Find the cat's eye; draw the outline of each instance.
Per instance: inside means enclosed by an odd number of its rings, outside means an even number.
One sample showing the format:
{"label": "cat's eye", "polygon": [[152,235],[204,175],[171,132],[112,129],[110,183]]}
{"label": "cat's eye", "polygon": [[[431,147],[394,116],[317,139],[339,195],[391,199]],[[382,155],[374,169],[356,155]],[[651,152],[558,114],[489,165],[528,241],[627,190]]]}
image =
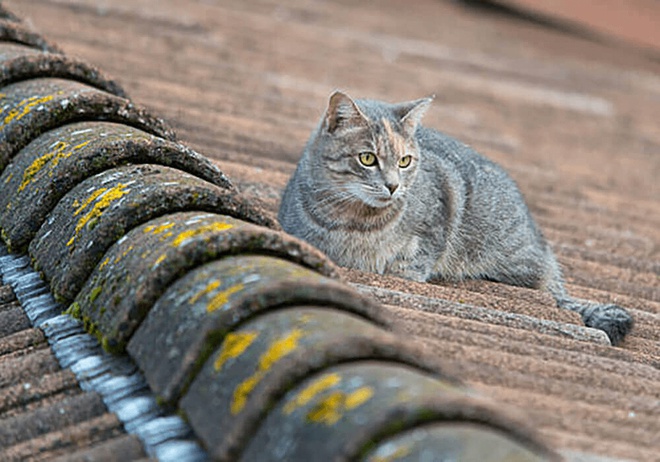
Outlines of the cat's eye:
{"label": "cat's eye", "polygon": [[361,164],[368,167],[371,166],[375,165],[377,160],[375,154],[370,152],[361,152],[358,157]]}
{"label": "cat's eye", "polygon": [[412,156],[408,155],[406,155],[399,159],[398,164],[399,167],[402,168],[406,168],[411,165],[412,160]]}

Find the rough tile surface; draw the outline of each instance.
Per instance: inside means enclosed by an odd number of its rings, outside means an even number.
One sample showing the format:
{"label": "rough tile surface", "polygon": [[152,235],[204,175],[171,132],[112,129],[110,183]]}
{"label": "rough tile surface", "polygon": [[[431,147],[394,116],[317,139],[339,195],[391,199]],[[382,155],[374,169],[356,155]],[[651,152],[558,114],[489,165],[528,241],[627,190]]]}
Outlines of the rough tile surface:
{"label": "rough tile surface", "polygon": [[[558,310],[545,294],[488,283],[429,285],[347,271],[344,279],[366,286],[411,294],[411,298],[383,294],[391,329],[404,334],[454,367],[469,384],[507,406],[523,410],[548,442],[570,458],[657,460],[660,429],[660,185],[660,133],[656,116],[660,111],[660,64],[645,53],[481,10],[473,10],[456,1],[420,0],[413,4],[387,0],[377,3],[254,0],[239,2],[96,0],[7,0],[3,4],[70,55],[85,59],[114,77],[134,100],[170,122],[183,142],[213,159],[245,195],[275,213],[282,189],[333,89],[341,88],[353,95],[397,101],[437,94],[424,122],[466,142],[502,165],[514,176],[565,270],[569,291],[579,297],[615,302],[631,309],[637,326],[621,348],[608,347],[585,331],[574,314]],[[59,369],[40,339],[26,331],[0,338],[0,385],[3,390],[39,373],[45,377]],[[420,297],[438,300],[438,309],[420,309]],[[659,6],[652,5],[646,14],[660,17]],[[112,434],[111,421],[97,424]],[[5,341],[9,338],[21,347],[13,351]],[[68,398],[72,406],[84,398]],[[576,329],[556,329],[572,323]]]}

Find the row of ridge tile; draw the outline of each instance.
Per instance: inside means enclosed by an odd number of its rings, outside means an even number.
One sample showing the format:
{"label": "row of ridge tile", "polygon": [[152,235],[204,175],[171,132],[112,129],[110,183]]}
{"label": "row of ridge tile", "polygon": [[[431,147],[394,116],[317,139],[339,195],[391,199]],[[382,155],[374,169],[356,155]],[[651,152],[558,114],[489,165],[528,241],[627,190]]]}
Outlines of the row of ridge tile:
{"label": "row of ridge tile", "polygon": [[0,122],[0,231],[11,253],[27,253],[57,301],[111,352],[130,355],[163,405],[182,413],[212,458],[219,460],[416,460],[422,453],[479,455],[484,460],[547,460],[555,457],[525,425],[465,387],[419,347],[386,330],[377,303],[337,280],[336,266],[315,248],[282,232],[270,217],[246,201],[214,163],[179,143],[166,123],[133,104],[117,84],[86,63],[68,59],[42,38],[25,30],[13,17],[0,21],[1,96],[3,109]]}

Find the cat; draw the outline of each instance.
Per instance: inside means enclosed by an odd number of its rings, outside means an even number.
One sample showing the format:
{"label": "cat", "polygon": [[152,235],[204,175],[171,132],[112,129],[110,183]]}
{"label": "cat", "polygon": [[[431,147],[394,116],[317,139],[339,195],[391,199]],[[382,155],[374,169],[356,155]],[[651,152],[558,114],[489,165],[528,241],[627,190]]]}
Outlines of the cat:
{"label": "cat", "polygon": [[633,326],[633,319],[625,309],[616,305],[595,303],[570,297],[565,289],[561,270],[550,247],[532,217],[516,184],[503,169],[462,143],[435,130],[421,126],[420,121],[434,98],[428,98],[397,104],[371,100],[354,100],[345,93],[337,91],[331,95],[326,112],[310,138],[295,171],[283,193],[278,218],[283,229],[319,248],[339,265],[376,273],[397,276],[417,281],[481,279],[550,291],[559,307],[578,312],[586,326],[604,330],[613,345],[618,345]]}

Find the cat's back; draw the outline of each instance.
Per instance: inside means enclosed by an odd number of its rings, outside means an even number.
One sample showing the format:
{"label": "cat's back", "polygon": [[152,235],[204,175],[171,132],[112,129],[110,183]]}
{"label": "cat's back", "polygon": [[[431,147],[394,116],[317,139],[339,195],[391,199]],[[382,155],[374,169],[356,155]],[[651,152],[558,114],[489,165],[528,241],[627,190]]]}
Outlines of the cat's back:
{"label": "cat's back", "polygon": [[[518,202],[523,200],[514,180],[501,166],[482,155],[466,144],[446,134],[432,128],[420,126],[415,134],[423,159],[421,166],[423,173],[423,181],[449,181],[453,183],[452,187],[463,190],[467,193],[484,195],[485,200],[491,201],[494,193],[501,200],[509,202]],[[443,172],[443,177],[438,177],[438,172]]]}
{"label": "cat's back", "polygon": [[504,168],[479,153],[464,143],[435,129],[420,127],[416,134],[422,157],[422,173],[419,180],[422,185],[442,183],[439,187],[454,199],[454,206],[460,209],[458,227],[472,230],[476,228],[486,229],[495,234],[494,228],[509,229],[515,226],[522,233],[537,234],[533,221],[517,184]]}
{"label": "cat's back", "polygon": [[501,167],[477,152],[466,144],[436,129],[420,126],[415,135],[421,151],[428,162],[433,164],[442,163],[447,167],[452,166],[460,171],[466,171],[466,173],[473,173],[480,168],[493,169],[506,173]]}

